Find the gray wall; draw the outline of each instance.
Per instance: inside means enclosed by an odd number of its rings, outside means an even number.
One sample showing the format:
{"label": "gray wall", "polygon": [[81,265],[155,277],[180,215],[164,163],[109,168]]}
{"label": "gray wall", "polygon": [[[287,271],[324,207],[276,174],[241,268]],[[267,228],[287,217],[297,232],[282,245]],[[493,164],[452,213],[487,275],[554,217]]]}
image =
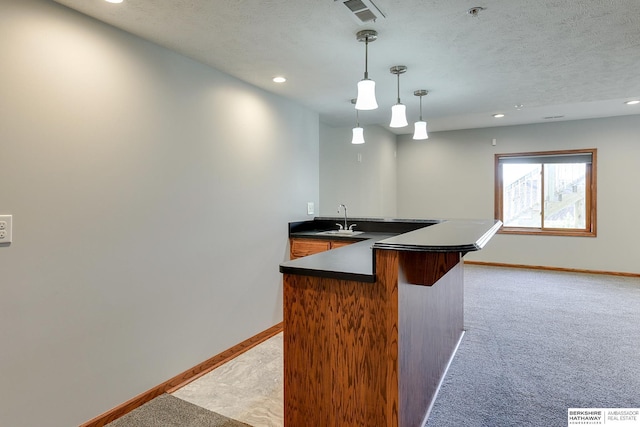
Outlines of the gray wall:
{"label": "gray wall", "polygon": [[[412,141],[410,134],[398,137],[398,216],[410,218],[494,218],[494,153],[501,153],[588,148],[598,148],[597,179],[597,238],[548,236],[496,235],[484,250],[467,255],[466,260],[621,272],[640,273],[637,245],[640,235],[637,225],[640,206],[638,187],[640,176],[640,115],[517,126],[430,133],[428,141]],[[493,138],[498,141],[495,147],[490,144]]]}
{"label": "gray wall", "polygon": [[282,320],[281,279],[277,264],[287,257],[286,222],[306,218],[306,201],[319,202],[319,151],[317,114],[178,55],[45,0],[0,0],[0,162],[0,214],[13,214],[14,244],[0,247],[0,388],[0,426],[68,426],[80,424],[255,334]]}
{"label": "gray wall", "polygon": [[349,217],[394,217],[396,213],[396,136],[380,126],[364,126],[365,144],[351,145],[352,131],[351,127],[333,127],[320,123],[320,216],[337,216],[337,208],[339,204],[347,204]]}

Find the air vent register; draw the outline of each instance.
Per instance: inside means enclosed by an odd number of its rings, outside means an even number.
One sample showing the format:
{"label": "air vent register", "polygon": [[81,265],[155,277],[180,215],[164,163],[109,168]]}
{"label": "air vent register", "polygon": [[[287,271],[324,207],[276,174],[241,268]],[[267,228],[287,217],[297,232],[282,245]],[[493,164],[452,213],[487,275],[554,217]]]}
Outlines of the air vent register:
{"label": "air vent register", "polygon": [[381,18],[385,18],[385,16],[375,4],[370,0],[333,0],[336,1],[340,1],[346,7],[348,12],[358,24],[363,24],[371,22]]}

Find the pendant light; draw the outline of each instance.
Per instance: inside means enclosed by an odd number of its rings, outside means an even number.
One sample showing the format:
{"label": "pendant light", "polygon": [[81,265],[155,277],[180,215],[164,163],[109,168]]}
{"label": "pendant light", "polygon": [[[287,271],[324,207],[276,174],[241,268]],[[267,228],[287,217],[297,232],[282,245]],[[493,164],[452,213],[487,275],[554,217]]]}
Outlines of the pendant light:
{"label": "pendant light", "polygon": [[391,121],[389,126],[393,128],[398,128],[407,126],[408,124],[406,117],[406,106],[400,102],[399,87],[399,80],[400,74],[405,73],[408,67],[401,65],[390,67],[390,72],[397,75],[397,102],[392,108],[392,116]]}
{"label": "pendant light", "polygon": [[[355,109],[356,113],[356,125],[357,126],[352,129],[352,139],[351,143],[354,144],[364,144],[365,142],[363,134],[363,129],[359,124],[359,118],[358,111],[359,110]],[[356,99],[352,99],[351,101],[352,105],[356,103]]]}
{"label": "pendant light", "polygon": [[428,94],[428,90],[414,90],[414,95],[420,97],[420,112],[419,121],[414,123],[414,131],[413,140],[421,140],[428,139],[427,126],[427,122],[423,120],[422,115],[422,97]]}
{"label": "pendant light", "polygon": [[356,110],[370,110],[377,109],[378,106],[375,95],[375,81],[368,79],[368,43],[377,40],[377,32],[374,30],[361,30],[356,35],[357,40],[361,42],[365,42],[365,65],[364,78],[358,82],[357,89],[358,87],[357,100],[355,106]]}

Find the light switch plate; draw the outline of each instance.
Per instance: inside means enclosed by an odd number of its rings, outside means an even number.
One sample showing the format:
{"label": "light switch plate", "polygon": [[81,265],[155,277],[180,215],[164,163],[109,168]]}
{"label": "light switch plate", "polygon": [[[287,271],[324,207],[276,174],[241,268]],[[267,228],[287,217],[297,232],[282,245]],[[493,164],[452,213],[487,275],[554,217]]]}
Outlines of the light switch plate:
{"label": "light switch plate", "polygon": [[12,239],[12,215],[0,215],[0,244],[7,243],[11,243]]}
{"label": "light switch plate", "polygon": [[313,215],[314,213],[314,202],[308,202],[307,205],[307,214],[309,215]]}

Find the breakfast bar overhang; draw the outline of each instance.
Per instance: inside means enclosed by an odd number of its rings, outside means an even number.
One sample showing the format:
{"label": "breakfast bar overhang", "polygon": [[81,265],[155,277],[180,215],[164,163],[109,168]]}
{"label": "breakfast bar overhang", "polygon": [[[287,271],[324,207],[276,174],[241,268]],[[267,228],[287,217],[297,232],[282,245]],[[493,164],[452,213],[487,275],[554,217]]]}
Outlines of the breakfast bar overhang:
{"label": "breakfast bar overhang", "polygon": [[[309,426],[416,427],[424,425],[442,379],[463,335],[463,257],[467,252],[481,250],[502,225],[498,220],[444,220],[415,225],[412,231],[395,234],[386,220],[379,223],[381,232],[376,234],[376,221],[366,222],[369,232],[362,235],[367,239],[340,248],[282,263],[279,268],[283,275],[284,335],[284,418],[286,427]],[[290,225],[290,237],[295,235]],[[320,233],[306,231],[307,235]]]}

